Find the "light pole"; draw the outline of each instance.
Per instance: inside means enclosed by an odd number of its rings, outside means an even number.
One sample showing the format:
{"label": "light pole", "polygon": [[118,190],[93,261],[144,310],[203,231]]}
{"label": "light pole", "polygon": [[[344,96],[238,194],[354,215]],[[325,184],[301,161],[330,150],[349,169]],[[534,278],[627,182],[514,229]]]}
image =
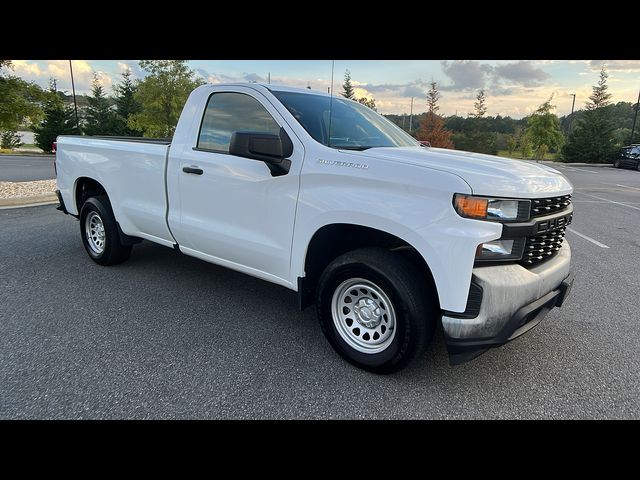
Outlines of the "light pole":
{"label": "light pole", "polygon": [[413,109],[413,105],[414,97],[411,97],[411,105],[410,114],[409,129],[409,133],[411,136],[412,128],[412,123]]}
{"label": "light pole", "polygon": [[638,114],[638,110],[640,109],[640,92],[639,90],[638,100],[635,107],[635,111],[634,118],[632,126],[632,130],[631,135],[630,144],[633,144],[633,141],[636,123],[637,118]]}
{"label": "light pole", "polygon": [[70,71],[71,75],[72,90],[73,94],[74,107],[76,123],[76,126],[79,132],[79,122],[78,117],[77,104],[75,90],[74,80],[72,66],[72,62],[73,61],[69,60]]}
{"label": "light pole", "polygon": [[571,112],[569,121],[568,134],[570,134],[573,120],[574,107],[575,105],[576,94],[575,93],[573,94],[568,94],[574,97],[573,98],[573,99]]}

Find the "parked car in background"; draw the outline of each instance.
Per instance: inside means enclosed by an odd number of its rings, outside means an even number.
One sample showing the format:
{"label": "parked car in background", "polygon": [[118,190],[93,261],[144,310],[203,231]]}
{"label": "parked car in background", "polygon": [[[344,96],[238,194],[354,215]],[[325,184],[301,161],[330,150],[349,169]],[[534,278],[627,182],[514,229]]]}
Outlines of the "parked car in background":
{"label": "parked car in background", "polygon": [[615,168],[632,168],[640,171],[640,144],[632,144],[634,145],[627,146],[620,149],[617,154],[613,164]]}

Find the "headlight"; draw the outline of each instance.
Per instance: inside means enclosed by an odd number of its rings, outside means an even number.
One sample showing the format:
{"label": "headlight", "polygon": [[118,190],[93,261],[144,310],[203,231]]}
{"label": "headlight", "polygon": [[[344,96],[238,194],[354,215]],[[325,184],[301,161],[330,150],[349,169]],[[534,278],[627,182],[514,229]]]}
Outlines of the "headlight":
{"label": "headlight", "polygon": [[476,261],[494,261],[519,260],[522,258],[525,242],[525,238],[517,238],[515,239],[501,239],[483,243],[478,246],[476,253]]}
{"label": "headlight", "polygon": [[497,221],[521,221],[529,219],[531,204],[531,200],[510,199],[496,198],[458,194],[455,194],[453,203],[457,213],[463,217],[482,220]]}

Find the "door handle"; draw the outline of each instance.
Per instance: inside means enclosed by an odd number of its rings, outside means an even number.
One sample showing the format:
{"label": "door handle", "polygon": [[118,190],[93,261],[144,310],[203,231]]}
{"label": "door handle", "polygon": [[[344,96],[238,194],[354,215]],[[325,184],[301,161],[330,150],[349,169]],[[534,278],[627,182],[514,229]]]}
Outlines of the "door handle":
{"label": "door handle", "polygon": [[196,166],[193,166],[189,167],[183,167],[182,171],[189,174],[201,175],[204,173],[202,169]]}

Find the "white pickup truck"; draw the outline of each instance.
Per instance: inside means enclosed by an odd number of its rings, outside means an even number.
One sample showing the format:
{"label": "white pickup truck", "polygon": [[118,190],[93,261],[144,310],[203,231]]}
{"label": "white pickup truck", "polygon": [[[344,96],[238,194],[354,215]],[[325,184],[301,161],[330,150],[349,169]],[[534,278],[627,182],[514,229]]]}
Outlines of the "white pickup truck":
{"label": "white pickup truck", "polygon": [[423,351],[441,321],[451,364],[463,363],[532,329],[553,307],[560,306],[571,288],[570,248],[563,235],[572,218],[571,185],[561,173],[544,165],[467,152],[425,147],[370,108],[343,98],[308,90],[257,84],[220,84],[199,86],[188,98],[172,140],[108,137],[59,136],[57,142],[56,160],[59,209],[79,219],[83,244],[91,259],[102,265],[113,265],[128,259],[134,244],[144,240],[296,290],[301,308],[315,303],[322,330],[334,349],[348,361],[364,369],[380,373],[398,370]]}

